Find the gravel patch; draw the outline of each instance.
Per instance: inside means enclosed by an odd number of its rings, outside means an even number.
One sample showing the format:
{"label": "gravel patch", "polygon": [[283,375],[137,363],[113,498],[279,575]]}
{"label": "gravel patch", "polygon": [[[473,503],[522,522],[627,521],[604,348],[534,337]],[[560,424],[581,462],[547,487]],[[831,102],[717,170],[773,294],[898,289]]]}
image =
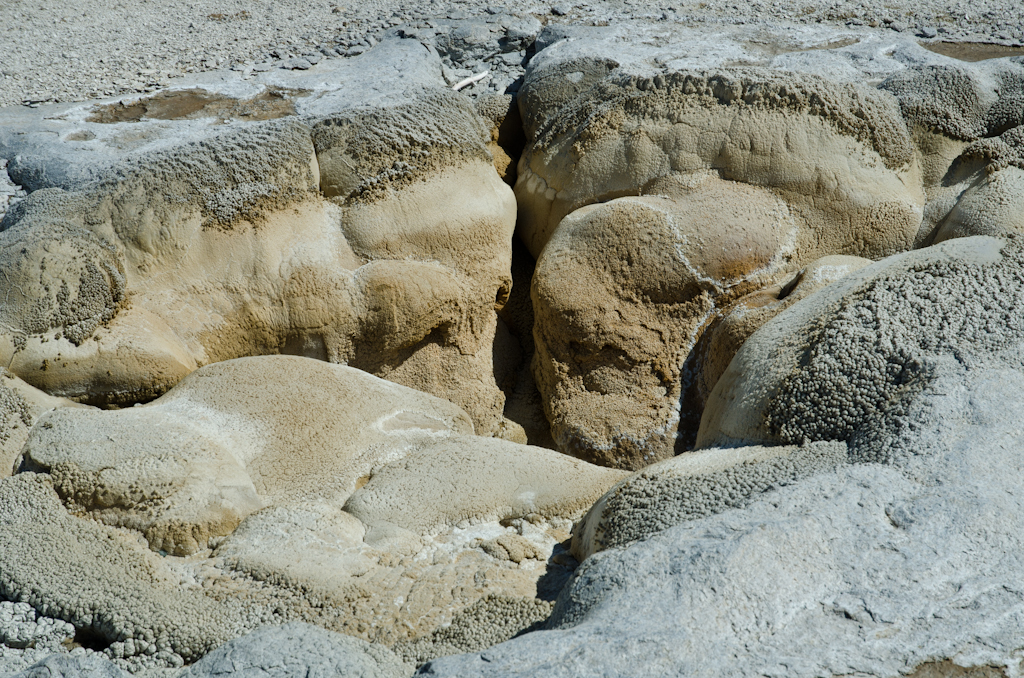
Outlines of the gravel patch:
{"label": "gravel patch", "polygon": [[298,0],[83,0],[73,3],[54,0],[10,0],[0,3],[0,107],[74,101],[158,90],[185,74],[229,68],[249,73],[283,67],[303,70],[323,59],[353,56],[375,44],[386,30],[407,27],[415,29],[443,20],[502,14],[532,14],[543,23],[610,23],[629,17],[693,25],[721,23],[763,25],[780,22],[876,27],[914,35],[926,42],[978,42],[1011,45],[1024,44],[1024,23],[1020,18],[1019,0],[927,0],[869,4],[863,1],[781,0],[723,0],[655,2],[644,0],[610,0],[578,4],[542,2],[444,2],[440,0],[333,0],[311,3]]}

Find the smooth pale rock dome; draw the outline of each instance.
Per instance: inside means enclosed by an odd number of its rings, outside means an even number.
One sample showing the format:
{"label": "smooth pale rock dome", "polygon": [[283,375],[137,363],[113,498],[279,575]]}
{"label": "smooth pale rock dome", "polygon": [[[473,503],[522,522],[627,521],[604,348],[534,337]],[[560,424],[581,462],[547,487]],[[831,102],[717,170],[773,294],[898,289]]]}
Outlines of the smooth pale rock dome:
{"label": "smooth pale rock dome", "polygon": [[356,488],[358,480],[389,460],[401,457],[410,440],[450,433],[472,433],[472,423],[464,412],[447,401],[390,383],[353,368],[289,355],[230,360],[199,369],[154,403],[123,410],[60,409],[46,415],[25,446],[21,468],[49,472],[67,505],[109,524],[142,530],[153,549],[183,556],[206,548],[210,538],[229,535],[244,517],[270,504],[318,496],[340,506]]}

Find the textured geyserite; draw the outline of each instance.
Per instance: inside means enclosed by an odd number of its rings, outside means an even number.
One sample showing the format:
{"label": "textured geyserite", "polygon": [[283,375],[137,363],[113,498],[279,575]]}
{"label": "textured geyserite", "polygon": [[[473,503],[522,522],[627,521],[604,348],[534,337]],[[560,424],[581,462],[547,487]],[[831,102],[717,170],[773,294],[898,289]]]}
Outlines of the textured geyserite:
{"label": "textured geyserite", "polygon": [[751,335],[716,388],[702,427],[702,441],[727,447],[701,450],[640,470],[596,503],[576,541],[586,558],[560,596],[546,630],[476,653],[434,660],[422,673],[429,676],[507,676],[694,675],[878,676],[1013,675],[1020,669],[1021,522],[1020,411],[1024,389],[1024,328],[1018,320],[1022,271],[1020,237],[958,239],[879,261],[790,306]]}
{"label": "textured geyserite", "polygon": [[[6,272],[0,352],[13,373],[49,393],[99,405],[127,405],[157,397],[199,365],[247,355],[287,353],[346,363],[455,401],[470,412],[480,433],[500,430],[504,398],[495,381],[492,353],[497,308],[507,299],[515,198],[493,168],[490,125],[477,115],[472,102],[442,86],[419,83],[380,101],[352,102],[329,91],[321,96],[321,109],[335,96],[344,110],[236,126],[197,142],[184,141],[101,170],[99,179],[67,189],[40,189],[5,217],[0,249]],[[401,66],[405,47],[393,47]]]}
{"label": "textured geyserite", "polygon": [[[925,200],[913,144],[895,99],[858,84],[832,82],[818,76],[754,69],[705,73],[671,73],[643,78],[613,71],[572,95],[543,121],[522,158],[516,192],[521,205],[520,234],[539,258],[533,284],[538,350],[534,365],[556,441],[562,449],[598,463],[635,469],[691,446],[702,402],[694,389],[697,372],[694,347],[710,321],[728,304],[827,254],[879,258],[910,248],[918,232]],[[582,71],[576,61],[543,65],[527,75],[542,81]]]}

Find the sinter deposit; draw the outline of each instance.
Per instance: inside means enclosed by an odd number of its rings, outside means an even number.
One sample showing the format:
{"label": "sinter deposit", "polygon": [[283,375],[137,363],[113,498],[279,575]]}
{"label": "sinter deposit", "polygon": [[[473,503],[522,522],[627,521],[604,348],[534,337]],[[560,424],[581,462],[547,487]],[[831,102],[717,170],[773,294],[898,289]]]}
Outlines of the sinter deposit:
{"label": "sinter deposit", "polygon": [[1011,677],[1024,675],[1024,432],[1024,47],[1018,3],[936,1],[876,9],[844,2],[652,5],[613,0],[559,5],[379,0],[348,6],[164,0],[112,7],[94,0],[65,7],[5,3],[0,14],[0,338],[0,677],[65,678],[605,676]]}

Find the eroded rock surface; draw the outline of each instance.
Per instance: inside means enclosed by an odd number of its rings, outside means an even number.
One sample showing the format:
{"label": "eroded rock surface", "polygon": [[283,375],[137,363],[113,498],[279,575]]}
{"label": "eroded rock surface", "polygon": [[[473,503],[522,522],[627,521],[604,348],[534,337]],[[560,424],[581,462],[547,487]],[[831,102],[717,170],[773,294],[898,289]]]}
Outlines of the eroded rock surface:
{"label": "eroded rock surface", "polygon": [[[507,297],[515,200],[494,169],[489,128],[468,100],[444,87],[437,67],[434,81],[359,100],[322,90],[307,117],[248,123],[200,141],[152,152],[104,169],[101,178],[69,189],[39,189],[5,216],[0,244],[6,274],[2,357],[14,373],[51,394],[102,405],[126,405],[157,397],[199,365],[246,355],[289,353],[349,364],[455,401],[471,412],[481,434],[500,430],[504,397],[494,380],[491,354],[496,322],[495,309]],[[396,39],[396,59],[402,67],[408,48]]]}
{"label": "eroded rock surface", "polygon": [[[13,493],[0,539],[13,546],[38,524],[52,524],[53,541],[24,544],[3,555],[4,596],[26,601],[118,645],[110,656],[144,662],[151,643],[172,652],[153,661],[197,658],[214,646],[268,621],[303,620],[388,645],[425,638],[470,605],[489,620],[502,618],[502,605],[534,610],[556,596],[575,562],[567,554],[570,524],[625,473],[588,464],[551,450],[475,436],[469,415],[449,402],[378,378],[353,368],[295,356],[264,356],[225,361],[198,369],[157,401],[128,409],[60,408],[42,416],[23,450],[19,473],[4,486]],[[59,572],[32,573],[31,553],[46,553],[73,575],[105,540],[124,552],[125,568],[99,572],[75,593]],[[431,646],[442,652],[481,647],[479,638],[496,638],[482,621],[465,639],[418,643],[408,656],[428,660]],[[191,620],[186,623],[149,599],[163,600],[160,586]],[[507,620],[494,632],[508,637],[539,620],[526,614],[520,627]],[[39,517],[17,502],[30,489],[39,497]],[[140,592],[122,601],[111,598],[119,586]],[[152,627],[138,619],[154,614]],[[168,584],[149,584],[154,575]]]}
{"label": "eroded rock surface", "polygon": [[[838,438],[833,399],[802,396],[801,415],[790,419],[810,446],[705,450],[645,469],[609,495],[603,508],[607,526],[651,525],[665,530],[624,548],[610,548],[586,559],[560,597],[547,629],[477,653],[435,660],[421,673],[432,676],[583,676],[613,673],[675,676],[756,674],[796,676],[1015,675],[1020,671],[1021,624],[1019,503],[1021,431],[1016,417],[1024,391],[1024,333],[995,303],[988,306],[999,321],[966,311],[993,293],[1010,303],[1020,243],[980,237],[953,241],[879,262],[795,304],[762,327],[747,342],[730,369],[756,348],[781,373],[792,373],[791,355],[809,350],[807,371],[820,364],[826,343],[844,336],[851,351],[828,351],[838,376],[846,357],[875,392],[887,395],[844,443],[815,442]],[[758,483],[738,482],[727,496],[751,502],[705,518],[701,492],[724,486],[719,482],[694,488],[687,468],[719,458],[735,477],[773,458],[798,460],[795,450],[846,450],[848,461],[757,496]],[[890,346],[920,366],[923,378],[895,394],[880,386],[896,375]],[[728,400],[716,422],[743,422],[762,390],[730,391],[738,396]],[[820,394],[840,399],[857,394],[856,389],[829,386],[819,378]],[[943,313],[925,313],[914,304],[931,297]],[[896,335],[873,326],[880,319],[892,319]],[[884,296],[857,293],[871,285],[889,290]],[[844,333],[829,333],[837,317],[847,320]],[[986,339],[970,331],[975,321],[987,325]],[[933,323],[965,323],[955,331],[941,331]],[[746,362],[751,381],[767,384]],[[642,502],[645,488],[655,489],[650,505]],[[968,295],[940,289],[968,285]]]}
{"label": "eroded rock surface", "polygon": [[[1021,324],[1022,67],[1019,58],[966,65],[885,27],[687,25],[675,15],[577,27],[494,9],[411,23],[381,17],[382,43],[352,59],[282,58],[292,68],[198,76],[185,87],[139,98],[4,112],[0,133],[0,174],[32,194],[0,193],[0,361],[0,476],[0,540],[0,623],[0,672],[36,664],[30,675],[113,675],[122,670],[170,678],[189,662],[188,674],[357,672],[404,676],[425,661],[424,675],[1015,675],[1021,672],[1018,500]],[[553,15],[577,21],[588,9],[558,6]]]}

